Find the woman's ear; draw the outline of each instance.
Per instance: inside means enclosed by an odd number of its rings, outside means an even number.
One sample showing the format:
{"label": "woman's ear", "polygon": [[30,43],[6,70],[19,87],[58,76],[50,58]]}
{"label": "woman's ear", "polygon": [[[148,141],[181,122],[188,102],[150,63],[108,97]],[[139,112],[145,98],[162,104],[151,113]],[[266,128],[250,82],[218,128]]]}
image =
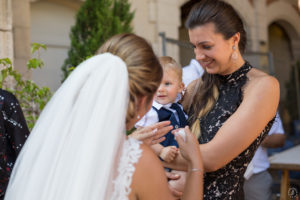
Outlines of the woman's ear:
{"label": "woman's ear", "polygon": [[240,39],[240,34],[238,31],[237,33],[233,35],[231,39],[232,39],[233,44],[231,45],[236,45],[238,48],[238,46]]}

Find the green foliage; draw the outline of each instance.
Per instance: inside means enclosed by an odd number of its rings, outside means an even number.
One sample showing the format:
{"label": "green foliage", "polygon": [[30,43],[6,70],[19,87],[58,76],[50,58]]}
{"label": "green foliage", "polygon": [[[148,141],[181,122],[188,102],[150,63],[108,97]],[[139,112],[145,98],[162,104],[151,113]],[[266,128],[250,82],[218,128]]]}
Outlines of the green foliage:
{"label": "green foliage", "polygon": [[127,136],[133,133],[136,129],[134,126],[133,128],[127,131],[126,130],[126,134]]}
{"label": "green foliage", "polygon": [[[32,80],[26,80],[20,73],[13,69],[12,63],[9,58],[0,59],[0,64],[4,67],[1,71],[0,76],[0,84],[1,88],[8,91],[12,93],[16,96],[19,101],[25,116],[28,126],[31,131],[40,113],[43,109],[46,104],[49,100],[51,96],[51,92],[49,88],[45,87],[41,88],[35,84]],[[45,45],[34,43],[32,46],[32,54],[37,54],[37,58],[33,58],[28,61],[27,66],[28,70],[36,69],[37,67],[41,68],[44,64],[39,55],[41,48],[46,49]]]}
{"label": "green foliage", "polygon": [[295,66],[292,67],[290,74],[290,78],[288,82],[286,84],[287,94],[286,92],[285,106],[286,106],[288,110],[292,120],[294,120],[298,119],[297,109],[294,108],[297,108],[297,99],[296,95],[297,95],[296,91],[295,76],[296,70],[294,69],[297,69],[298,77],[299,78],[298,81],[300,84],[300,61],[298,61],[295,68]]}
{"label": "green foliage", "polygon": [[64,79],[69,75],[72,70],[69,70],[69,68],[73,68],[89,57],[95,54],[98,49],[107,39],[116,34],[128,32],[132,31],[130,24],[133,18],[134,13],[130,12],[130,5],[127,0],[86,0],[81,7],[77,14],[76,19],[76,23],[71,29],[70,37],[71,41],[71,47],[68,53],[68,57],[65,61],[62,67],[64,74]]}

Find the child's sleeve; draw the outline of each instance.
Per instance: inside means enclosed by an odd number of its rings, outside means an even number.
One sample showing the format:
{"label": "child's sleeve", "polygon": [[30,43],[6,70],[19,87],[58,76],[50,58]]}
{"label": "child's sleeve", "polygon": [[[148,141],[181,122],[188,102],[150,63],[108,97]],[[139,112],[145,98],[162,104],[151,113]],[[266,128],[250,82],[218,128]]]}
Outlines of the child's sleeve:
{"label": "child's sleeve", "polygon": [[156,111],[152,108],[142,117],[144,118],[140,118],[142,119],[138,121],[135,125],[136,128],[140,127],[144,127],[152,125],[158,122],[159,122],[158,115]]}

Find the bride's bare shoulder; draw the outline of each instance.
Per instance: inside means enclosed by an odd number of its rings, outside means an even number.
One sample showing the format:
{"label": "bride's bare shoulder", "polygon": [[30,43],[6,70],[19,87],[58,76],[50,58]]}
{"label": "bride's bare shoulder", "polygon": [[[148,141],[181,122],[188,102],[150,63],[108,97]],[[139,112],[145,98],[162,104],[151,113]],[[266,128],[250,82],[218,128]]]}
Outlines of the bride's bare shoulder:
{"label": "bride's bare shoulder", "polygon": [[144,144],[142,144],[141,147],[142,151],[142,155],[139,160],[135,167],[135,171],[132,180],[130,199],[172,199],[170,192],[168,188],[167,180],[162,164],[158,158],[154,153],[151,148]]}

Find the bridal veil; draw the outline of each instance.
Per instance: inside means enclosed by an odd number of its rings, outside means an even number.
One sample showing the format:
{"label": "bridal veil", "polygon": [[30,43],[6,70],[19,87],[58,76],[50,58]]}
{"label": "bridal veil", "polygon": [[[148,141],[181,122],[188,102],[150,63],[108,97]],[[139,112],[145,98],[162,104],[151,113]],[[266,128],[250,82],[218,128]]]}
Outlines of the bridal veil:
{"label": "bridal veil", "polygon": [[120,58],[109,53],[106,53],[92,57],[80,64],[58,90],[45,108],[31,133],[18,158],[13,171],[6,194],[5,200],[80,200],[84,199],[95,200],[105,199],[112,188],[112,179],[114,175],[119,154],[125,138],[125,122],[129,96],[128,89],[128,72],[125,64]]}

